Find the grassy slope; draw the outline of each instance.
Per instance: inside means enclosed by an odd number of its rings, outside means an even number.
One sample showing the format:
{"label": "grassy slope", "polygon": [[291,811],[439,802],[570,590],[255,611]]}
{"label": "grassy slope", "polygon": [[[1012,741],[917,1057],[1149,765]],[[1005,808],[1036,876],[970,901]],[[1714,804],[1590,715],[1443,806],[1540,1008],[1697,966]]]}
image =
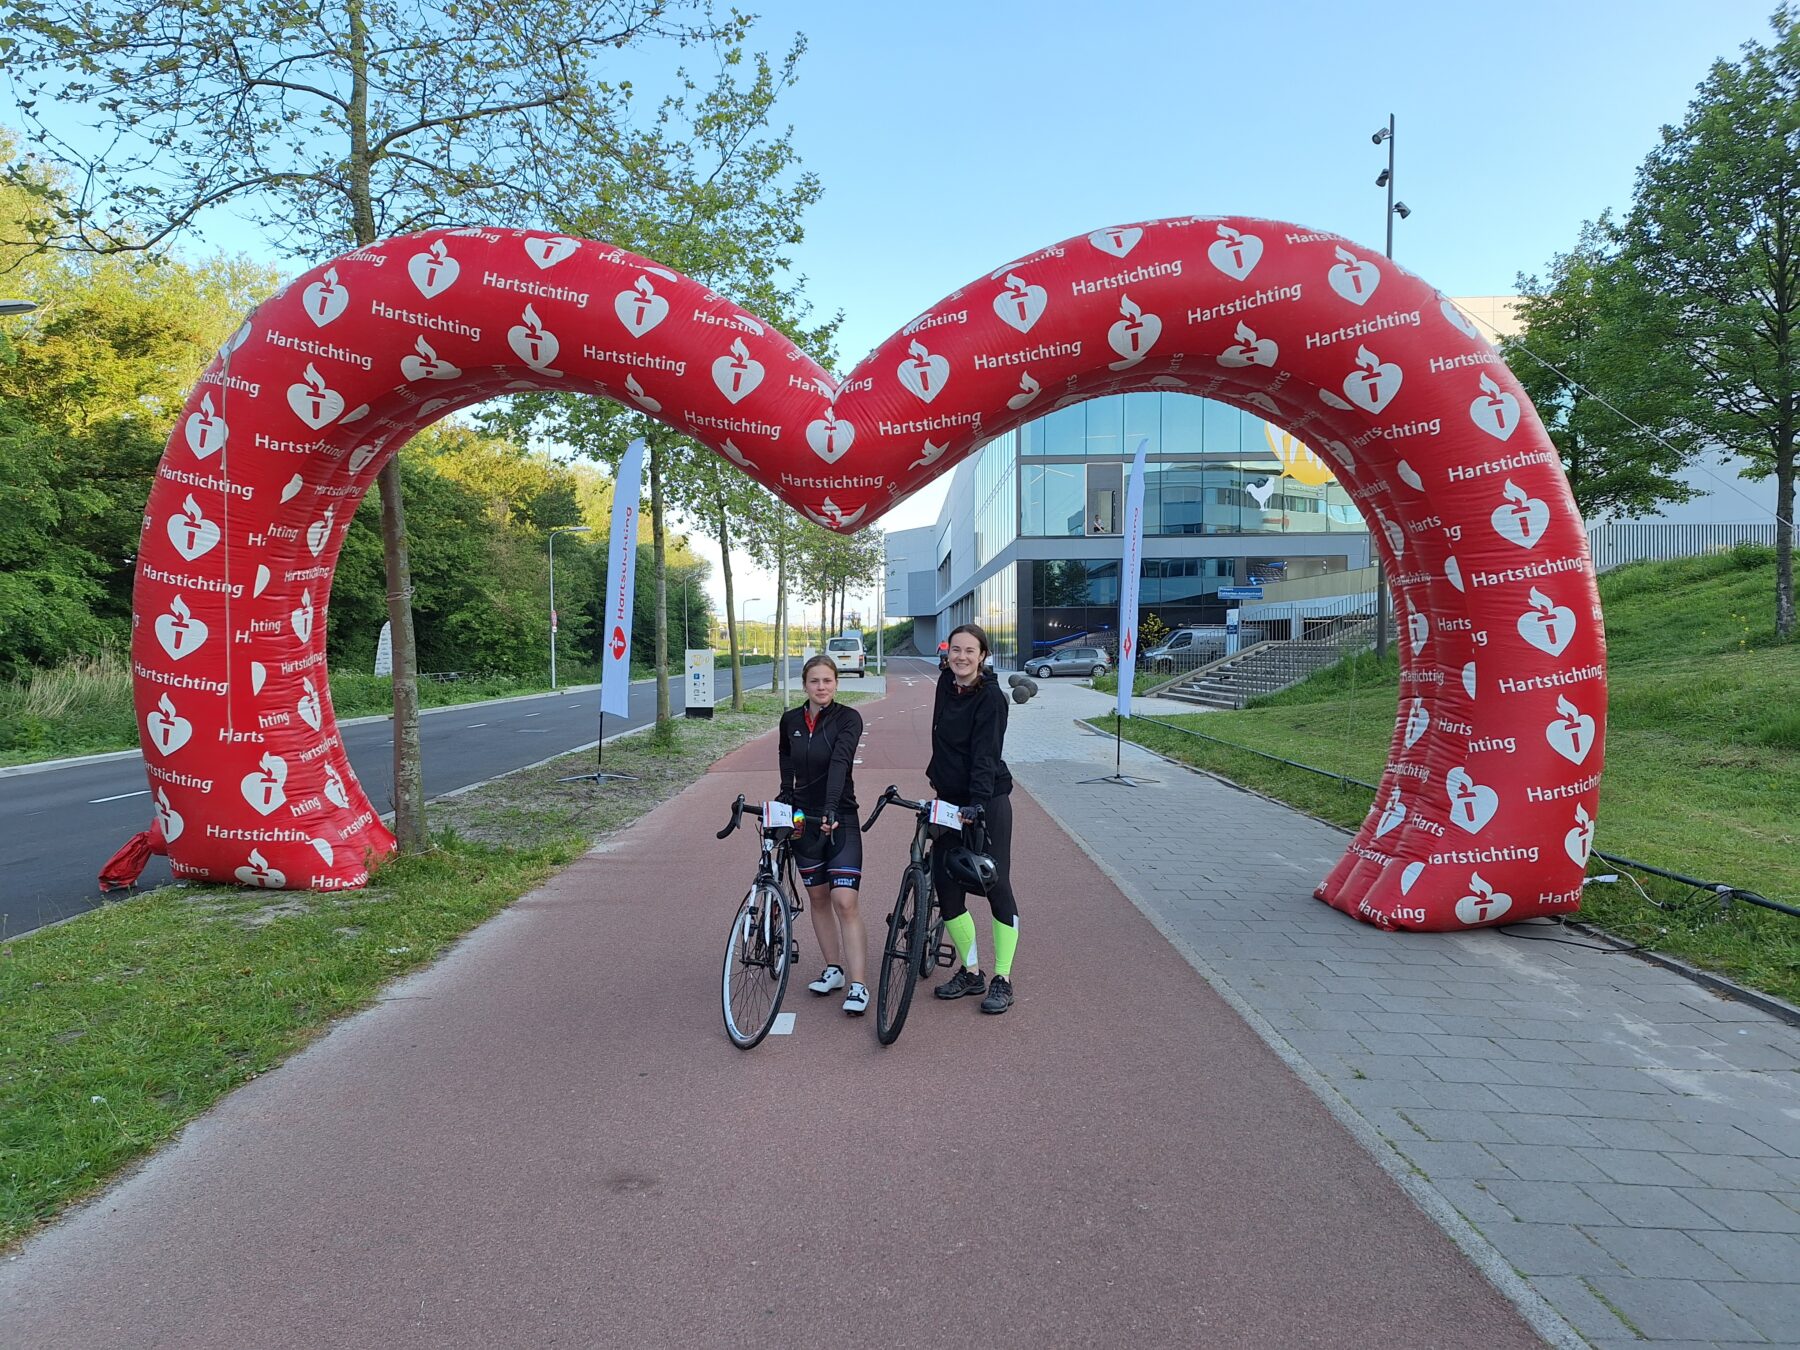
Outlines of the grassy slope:
{"label": "grassy slope", "polygon": [[[1773,568],[1765,553],[1752,552],[1622,568],[1601,579],[1609,646],[1610,714],[1596,848],[1702,878],[1726,882],[1790,904],[1800,904],[1800,645],[1774,643]],[[1171,719],[1208,735],[1372,782],[1383,768],[1398,698],[1396,667],[1364,656],[1244,711]],[[1653,898],[1678,905],[1677,912],[1656,909],[1623,886],[1590,888],[1584,913],[1623,934],[1722,970],[1793,1000],[1800,1000],[1800,919],[1737,905],[1721,920],[1712,902],[1691,900],[1684,887],[1651,885]],[[1361,824],[1370,794],[1133,720],[1133,738],[1348,827]]]}

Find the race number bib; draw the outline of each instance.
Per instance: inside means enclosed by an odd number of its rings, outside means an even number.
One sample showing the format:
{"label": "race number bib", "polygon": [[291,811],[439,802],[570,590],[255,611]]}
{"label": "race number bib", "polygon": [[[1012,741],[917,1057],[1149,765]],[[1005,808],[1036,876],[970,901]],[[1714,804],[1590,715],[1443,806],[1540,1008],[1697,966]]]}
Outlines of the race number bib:
{"label": "race number bib", "polygon": [[931,802],[930,821],[933,825],[960,830],[962,826],[961,807],[945,801],[935,799]]}
{"label": "race number bib", "polygon": [[763,824],[765,829],[784,828],[791,828],[794,824],[792,807],[788,804],[776,801],[768,801],[763,804]]}

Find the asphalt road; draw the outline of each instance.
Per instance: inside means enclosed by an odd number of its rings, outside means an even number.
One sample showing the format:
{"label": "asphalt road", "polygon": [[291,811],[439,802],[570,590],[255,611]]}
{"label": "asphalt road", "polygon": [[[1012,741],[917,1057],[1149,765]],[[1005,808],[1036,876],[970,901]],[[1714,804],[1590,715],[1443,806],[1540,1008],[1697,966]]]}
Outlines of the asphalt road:
{"label": "asphalt road", "polygon": [[[96,757],[48,770],[0,777],[0,936],[12,936],[101,905],[96,875],[113,852],[151,821],[150,797],[141,755],[127,758]],[[597,739],[598,690],[592,686],[555,694],[433,710],[420,717],[421,740],[427,798],[486,780]],[[358,779],[379,811],[392,810],[392,745],[391,718],[339,725]],[[630,720],[607,719],[607,735],[648,724],[654,717],[655,683],[646,679],[632,684]],[[154,857],[140,882],[145,889],[172,881],[167,858]],[[769,684],[773,666],[747,667],[748,688]],[[677,710],[684,706],[681,680],[671,681],[671,697]],[[715,688],[728,697],[730,675],[723,673]]]}

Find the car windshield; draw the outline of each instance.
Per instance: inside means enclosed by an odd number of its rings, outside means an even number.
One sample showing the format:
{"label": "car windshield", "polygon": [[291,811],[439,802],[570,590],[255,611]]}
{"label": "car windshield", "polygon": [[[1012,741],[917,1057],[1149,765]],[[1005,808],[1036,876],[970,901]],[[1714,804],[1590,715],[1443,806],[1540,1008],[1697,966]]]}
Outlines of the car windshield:
{"label": "car windshield", "polygon": [[853,639],[833,639],[828,644],[828,649],[832,651],[853,651],[859,649],[860,643]]}

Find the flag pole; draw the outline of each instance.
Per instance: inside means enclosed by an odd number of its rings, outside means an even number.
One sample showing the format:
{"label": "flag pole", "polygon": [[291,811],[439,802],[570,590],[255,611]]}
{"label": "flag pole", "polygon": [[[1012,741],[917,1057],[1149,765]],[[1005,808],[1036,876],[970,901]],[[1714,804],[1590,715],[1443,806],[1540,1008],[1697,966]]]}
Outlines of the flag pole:
{"label": "flag pole", "polygon": [[1122,720],[1129,717],[1135,682],[1143,526],[1142,513],[1148,440],[1145,436],[1137,445],[1132,463],[1126,508],[1126,526],[1123,532],[1120,583],[1118,689],[1115,710],[1115,769],[1113,774],[1097,778],[1078,780],[1081,784],[1104,783],[1133,788],[1158,781],[1126,774],[1122,771]]}
{"label": "flag pole", "polygon": [[603,651],[595,772],[560,778],[562,782],[588,781],[603,785],[607,780],[636,781],[637,775],[605,772],[603,768],[605,736],[604,722],[609,703],[614,704],[613,711],[630,720],[630,659],[642,471],[645,442],[640,436],[629,443],[614,480],[607,576],[609,593],[602,608]]}

